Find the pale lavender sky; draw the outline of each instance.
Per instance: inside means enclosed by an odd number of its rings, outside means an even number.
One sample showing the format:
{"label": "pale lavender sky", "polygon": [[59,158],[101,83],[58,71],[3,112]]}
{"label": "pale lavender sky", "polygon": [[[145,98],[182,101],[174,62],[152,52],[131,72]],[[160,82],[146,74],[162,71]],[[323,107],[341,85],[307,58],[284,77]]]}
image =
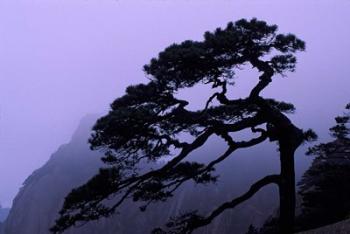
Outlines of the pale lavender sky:
{"label": "pale lavender sky", "polygon": [[[350,73],[349,53],[350,49],[350,1],[346,0],[293,0],[289,1],[273,0],[222,0],[138,0],[0,0],[0,203],[9,206],[25,178],[34,170],[41,166],[57,148],[61,144],[68,142],[81,117],[89,113],[103,113],[114,98],[121,95],[127,85],[146,81],[142,71],[142,65],[146,63],[167,45],[187,39],[201,39],[203,32],[221,26],[225,26],[228,21],[255,17],[279,25],[281,31],[294,33],[307,42],[307,52],[298,55],[299,61],[296,72],[285,78],[276,79],[265,93],[266,95],[293,102],[298,109],[293,119],[298,125],[305,128],[312,127],[327,140],[327,128],[333,124],[333,117],[341,111],[345,103],[349,101]],[[256,78],[237,81],[238,95],[245,93],[248,87],[256,82]],[[193,99],[199,101],[201,94],[197,93]]]}

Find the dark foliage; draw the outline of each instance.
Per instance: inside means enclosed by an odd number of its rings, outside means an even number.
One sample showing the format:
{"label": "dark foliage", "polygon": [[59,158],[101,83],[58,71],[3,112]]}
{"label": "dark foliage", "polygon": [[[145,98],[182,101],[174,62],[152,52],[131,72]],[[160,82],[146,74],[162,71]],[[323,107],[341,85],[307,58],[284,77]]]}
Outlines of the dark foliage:
{"label": "dark foliage", "polygon": [[[92,149],[105,151],[103,161],[108,165],[97,175],[84,185],[72,191],[67,197],[55,226],[50,230],[55,233],[60,233],[71,226],[103,217],[107,217],[116,212],[119,206],[127,199],[145,202],[140,210],[144,210],[153,202],[166,201],[180,185],[188,181],[201,184],[216,182],[217,175],[213,174],[216,165],[231,155],[236,149],[250,147],[269,139],[280,143],[281,153],[287,152],[291,160],[287,163],[293,170],[293,152],[304,139],[309,139],[310,134],[303,135],[302,131],[294,126],[283,113],[292,113],[295,107],[291,104],[261,97],[259,93],[268,86],[274,75],[294,70],[296,63],[295,52],[305,50],[304,42],[291,34],[277,34],[277,25],[269,25],[265,22],[254,19],[248,21],[243,19],[233,23],[229,23],[225,29],[218,28],[213,32],[205,32],[203,41],[187,41],[169,46],[148,64],[144,66],[145,73],[149,76],[149,83],[131,86],[126,89],[126,94],[113,102],[109,113],[96,122],[90,142]],[[224,204],[207,216],[201,216],[194,212],[190,212],[175,218],[170,222],[165,230],[157,229],[156,233],[191,233],[194,229],[207,224],[226,209],[231,208],[252,196],[262,187],[271,183],[279,183],[279,175],[270,175],[255,183],[247,193]],[[236,80],[235,71],[248,63],[260,73],[258,84],[242,99],[230,100],[227,95]],[[186,157],[201,146],[214,134],[227,143],[227,151],[207,164],[185,161]],[[205,106],[198,110],[190,110],[186,108],[190,101],[177,98],[177,90],[194,87],[197,83],[211,86],[213,92],[208,95]],[[246,129],[251,130],[252,138],[247,141],[238,141],[231,134]],[[294,173],[288,176],[288,184],[293,184]],[[154,163],[148,171],[144,167],[145,163]],[[168,161],[162,165],[157,163],[161,158]]]}
{"label": "dark foliage", "polygon": [[[300,183],[300,194],[303,200],[302,207],[302,214],[298,219],[298,225],[300,229],[309,229],[319,227],[339,221],[349,217],[350,213],[350,153],[349,122],[350,113],[349,111],[340,116],[335,118],[337,125],[330,128],[331,134],[336,139],[331,142],[317,145],[311,148],[308,153],[318,156],[314,160],[311,167],[306,171]],[[350,103],[345,107],[350,110]]]}
{"label": "dark foliage", "polygon": [[278,218],[274,217],[275,216],[270,216],[265,222],[262,227],[258,228],[255,227],[251,225],[246,233],[247,234],[282,234],[279,230]]}
{"label": "dark foliage", "polygon": [[250,225],[246,234],[259,234],[259,232],[257,228],[256,228],[252,225]]}

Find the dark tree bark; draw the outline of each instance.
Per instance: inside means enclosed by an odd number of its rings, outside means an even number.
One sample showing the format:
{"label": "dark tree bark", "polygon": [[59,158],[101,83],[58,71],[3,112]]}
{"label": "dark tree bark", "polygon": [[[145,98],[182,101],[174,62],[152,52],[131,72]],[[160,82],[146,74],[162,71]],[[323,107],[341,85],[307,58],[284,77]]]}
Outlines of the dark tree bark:
{"label": "dark tree bark", "polygon": [[[280,155],[281,171],[281,180],[279,184],[280,208],[280,218],[279,216],[280,233],[286,234],[290,234],[294,232],[295,209],[295,202],[296,198],[295,183],[294,155],[296,150],[299,147],[303,140],[303,132],[298,128],[289,122],[289,125],[284,125],[288,127],[279,126],[281,133],[278,137]],[[287,124],[287,119],[280,122]]]}
{"label": "dark tree bark", "polygon": [[282,176],[281,182],[279,186],[280,204],[280,229],[282,233],[292,233],[294,225],[295,209],[295,186],[294,163],[294,156],[292,151],[291,153],[289,148],[285,150],[281,151],[281,158],[280,156],[281,163],[281,178]]}
{"label": "dark tree bark", "polygon": [[271,141],[277,141],[279,145],[281,169],[281,180],[279,184],[280,207],[279,228],[281,234],[292,234],[294,229],[295,211],[295,202],[296,198],[295,183],[294,154],[297,148],[300,146],[304,139],[303,131],[295,126],[287,116],[277,109],[273,107],[264,99],[259,96],[261,91],[272,81],[273,71],[272,67],[266,62],[256,59],[250,61],[257,69],[264,73],[258,78],[260,79],[258,83],[253,89],[250,94],[250,99],[260,107],[263,115],[268,121],[268,133]]}

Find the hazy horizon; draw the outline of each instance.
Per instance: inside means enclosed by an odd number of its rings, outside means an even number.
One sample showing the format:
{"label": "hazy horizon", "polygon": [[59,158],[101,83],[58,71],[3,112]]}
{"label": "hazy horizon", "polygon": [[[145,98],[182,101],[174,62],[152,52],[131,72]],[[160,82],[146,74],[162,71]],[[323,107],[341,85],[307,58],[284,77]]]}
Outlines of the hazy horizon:
{"label": "hazy horizon", "polygon": [[[244,18],[257,18],[279,26],[280,32],[291,32],[306,41],[306,52],[297,54],[298,62],[295,73],[288,73],[286,78],[277,77],[263,95],[294,103],[297,109],[296,114],[290,117],[302,128],[313,128],[319,135],[321,141],[329,138],[328,128],[333,125],[333,118],[342,112],[344,105],[349,102],[350,68],[347,60],[350,47],[348,22],[350,22],[350,2],[345,0],[339,1],[289,1],[267,0],[263,1],[195,0],[190,1],[152,0],[137,1],[93,0],[60,1],[26,0],[14,1],[4,0],[0,2],[0,205],[9,206],[24,180],[36,169],[43,165],[60,145],[69,141],[81,118],[89,113],[104,113],[115,98],[122,95],[126,86],[147,81],[141,67],[168,45],[188,39],[200,40],[205,31],[224,26],[229,22]],[[242,73],[244,79],[237,79],[237,95],[243,95],[248,87],[256,82],[257,78],[245,77]],[[296,158],[297,167],[307,162],[306,158]],[[195,103],[199,102],[200,93],[193,98]]]}

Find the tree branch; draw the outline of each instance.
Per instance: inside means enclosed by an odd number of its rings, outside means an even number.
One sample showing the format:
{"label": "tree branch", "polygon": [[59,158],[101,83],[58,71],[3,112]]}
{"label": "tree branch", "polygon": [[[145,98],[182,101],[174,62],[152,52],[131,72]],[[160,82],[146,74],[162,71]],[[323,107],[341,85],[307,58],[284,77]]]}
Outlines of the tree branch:
{"label": "tree branch", "polygon": [[255,67],[261,72],[263,72],[263,74],[259,77],[259,81],[257,85],[252,89],[250,95],[248,96],[252,99],[257,98],[260,94],[261,91],[267,87],[272,80],[272,76],[274,75],[274,71],[272,67],[270,66],[268,62],[260,60],[257,58],[252,58],[251,60],[250,58],[250,63]]}
{"label": "tree branch", "polygon": [[231,209],[244,202],[256,194],[259,190],[265,186],[273,183],[278,184],[280,183],[280,175],[269,175],[258,181],[253,184],[247,192],[240,196],[228,202],[224,203],[217,208],[212,211],[208,216],[204,217],[197,215],[194,213],[190,213],[183,216],[179,218],[179,220],[172,221],[168,223],[169,229],[165,231],[159,228],[154,230],[153,233],[158,234],[167,234],[165,233],[172,234],[191,234],[194,230],[207,225],[211,223],[215,218],[228,209]]}
{"label": "tree branch", "polygon": [[252,197],[252,196],[265,186],[272,183],[279,184],[280,179],[280,175],[269,175],[260,180],[253,184],[247,192],[239,197],[236,198],[228,202],[224,203],[216,209],[209,215],[205,218],[201,220],[202,221],[193,227],[197,228],[201,226],[209,224],[210,222],[223,212],[228,209],[231,209]]}

